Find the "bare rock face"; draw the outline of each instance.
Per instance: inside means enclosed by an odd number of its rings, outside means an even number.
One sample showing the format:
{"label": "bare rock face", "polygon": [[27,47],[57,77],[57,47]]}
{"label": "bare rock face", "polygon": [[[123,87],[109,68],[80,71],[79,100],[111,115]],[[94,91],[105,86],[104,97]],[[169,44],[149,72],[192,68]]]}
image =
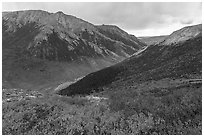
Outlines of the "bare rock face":
{"label": "bare rock face", "polygon": [[185,27],[181,29],[174,32],[163,40],[163,41],[158,44],[160,45],[169,45],[178,43],[183,42],[192,38],[194,38],[201,35],[202,31],[202,24],[198,24],[200,25],[197,25]]}

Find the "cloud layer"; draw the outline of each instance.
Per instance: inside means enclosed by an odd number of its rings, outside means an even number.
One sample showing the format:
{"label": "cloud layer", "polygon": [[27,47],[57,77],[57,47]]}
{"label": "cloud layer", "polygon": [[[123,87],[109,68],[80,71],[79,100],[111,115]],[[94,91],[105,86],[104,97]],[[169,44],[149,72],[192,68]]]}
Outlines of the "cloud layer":
{"label": "cloud layer", "polygon": [[66,14],[73,15],[88,21],[94,24],[113,24],[118,26],[122,28],[128,32],[135,34],[136,36],[140,35],[153,35],[168,34],[177,29],[184,26],[188,25],[197,24],[202,22],[202,4],[198,2],[192,3],[187,2],[179,3],[178,2],[174,3],[163,3],[159,2],[153,3],[148,2],[144,3],[135,2],[133,3],[121,3],[117,2],[109,3],[91,3],[85,2],[87,3],[3,3],[3,11],[14,10],[37,9],[46,10],[52,12],[62,11]]}

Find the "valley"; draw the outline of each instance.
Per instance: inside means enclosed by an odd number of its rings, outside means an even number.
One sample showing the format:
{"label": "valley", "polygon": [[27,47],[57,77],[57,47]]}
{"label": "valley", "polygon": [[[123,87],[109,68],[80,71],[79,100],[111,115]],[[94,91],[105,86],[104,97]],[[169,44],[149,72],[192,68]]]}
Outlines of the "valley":
{"label": "valley", "polygon": [[169,35],[162,36],[142,37],[138,38],[126,32],[114,25],[95,25],[74,16],[67,15],[62,12],[51,13],[39,10],[24,10],[26,11],[3,12],[2,17],[2,97],[2,134],[7,135],[202,135],[202,24],[185,27],[175,31]]}

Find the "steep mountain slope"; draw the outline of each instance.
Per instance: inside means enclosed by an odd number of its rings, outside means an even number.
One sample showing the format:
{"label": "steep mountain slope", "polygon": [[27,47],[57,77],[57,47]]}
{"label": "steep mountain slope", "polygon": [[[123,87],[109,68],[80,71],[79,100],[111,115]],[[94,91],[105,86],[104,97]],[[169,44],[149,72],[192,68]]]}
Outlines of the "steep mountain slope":
{"label": "steep mountain slope", "polygon": [[[112,39],[115,40],[123,42],[125,45],[129,45],[129,46],[134,48],[139,49],[145,46],[147,46],[143,43],[133,35],[130,35],[126,32],[120,29],[119,27],[111,25],[100,25],[102,26],[97,26],[97,27],[99,31],[99,32]],[[140,46],[135,46],[135,45],[139,45]]]}
{"label": "steep mountain slope", "polygon": [[[130,57],[122,62],[94,73],[92,73],[75,83],[71,85],[66,89],[60,91],[59,94],[65,95],[84,94],[89,94],[95,92],[103,91],[104,88],[108,88],[111,92],[112,91],[122,90],[135,85],[148,81],[155,80],[159,80],[167,78],[174,79],[178,79],[183,78],[181,79],[201,78],[202,70],[202,35],[199,30],[199,35],[193,35],[196,36],[185,41],[179,42],[181,41],[176,41],[175,44],[170,43],[170,45],[162,46],[161,44],[148,47],[147,49],[138,55]],[[173,35],[171,35],[165,40],[171,39]]]}
{"label": "steep mountain slope", "polygon": [[[6,87],[19,87],[24,88],[43,87],[43,85],[51,85],[54,83],[59,83],[67,81],[71,81],[77,78],[89,73],[111,65],[121,61],[130,56],[144,46],[144,44],[135,42],[131,45],[128,45],[119,39],[116,40],[101,33],[96,26],[83,20],[70,15],[66,15],[61,12],[53,13],[49,13],[45,11],[35,10],[30,10],[26,11],[6,12],[2,12],[2,35],[3,73],[3,85]],[[128,41],[132,41],[125,37]],[[121,38],[125,36],[120,36]]]}
{"label": "steep mountain slope", "polygon": [[165,35],[161,36],[154,36],[150,37],[152,36],[148,37],[139,37],[139,40],[148,45],[149,46],[150,45],[154,45],[154,44],[162,42],[168,35]]}

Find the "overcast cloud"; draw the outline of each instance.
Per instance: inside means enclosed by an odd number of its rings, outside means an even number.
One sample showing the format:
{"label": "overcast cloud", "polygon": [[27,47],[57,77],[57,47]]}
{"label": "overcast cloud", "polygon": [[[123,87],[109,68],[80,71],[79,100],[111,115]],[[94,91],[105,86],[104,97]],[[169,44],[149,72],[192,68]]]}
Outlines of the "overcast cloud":
{"label": "overcast cloud", "polygon": [[162,35],[169,34],[174,31],[184,26],[198,24],[202,22],[202,4],[198,2],[192,3],[187,2],[179,3],[178,2],[174,3],[163,3],[159,2],[153,3],[148,2],[144,3],[134,2],[136,3],[47,3],[32,3],[3,3],[2,6],[3,11],[27,10],[30,9],[38,9],[45,10],[49,12],[54,12],[61,11],[67,14],[76,16],[96,25],[105,24],[109,24],[116,25],[128,32],[137,36],[141,36]]}

